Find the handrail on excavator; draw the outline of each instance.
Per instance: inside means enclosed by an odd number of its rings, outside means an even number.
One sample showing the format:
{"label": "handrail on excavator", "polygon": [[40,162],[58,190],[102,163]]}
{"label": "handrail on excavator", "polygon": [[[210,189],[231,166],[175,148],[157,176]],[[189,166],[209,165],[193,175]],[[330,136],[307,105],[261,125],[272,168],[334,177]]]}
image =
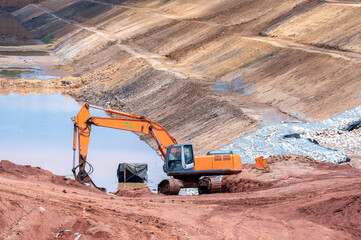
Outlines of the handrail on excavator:
{"label": "handrail on excavator", "polygon": [[105,112],[112,114],[114,114],[126,117],[137,119],[148,119],[143,116],[138,115],[131,113],[126,113],[118,111],[112,110],[113,109],[108,109],[93,105],[88,104],[89,107],[92,108],[104,111]]}

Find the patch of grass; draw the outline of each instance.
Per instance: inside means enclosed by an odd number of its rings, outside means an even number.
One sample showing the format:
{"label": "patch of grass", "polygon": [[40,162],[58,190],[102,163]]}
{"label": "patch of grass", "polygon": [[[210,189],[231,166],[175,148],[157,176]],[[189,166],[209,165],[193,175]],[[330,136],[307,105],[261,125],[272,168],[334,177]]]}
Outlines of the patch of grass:
{"label": "patch of grass", "polygon": [[51,34],[41,39],[41,41],[45,42],[43,43],[48,43],[56,36],[53,34]]}
{"label": "patch of grass", "polygon": [[167,3],[171,1],[172,0],[167,0],[163,1],[163,3]]}

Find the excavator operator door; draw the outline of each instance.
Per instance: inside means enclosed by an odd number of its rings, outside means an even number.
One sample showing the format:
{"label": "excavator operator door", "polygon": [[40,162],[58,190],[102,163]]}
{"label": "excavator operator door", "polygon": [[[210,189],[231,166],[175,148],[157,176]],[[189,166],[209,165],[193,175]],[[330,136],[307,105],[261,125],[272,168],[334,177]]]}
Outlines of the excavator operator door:
{"label": "excavator operator door", "polygon": [[193,148],[191,144],[182,144],[180,145],[171,145],[167,150],[165,162],[165,172],[169,174],[170,175],[191,172],[189,171],[194,171],[194,159]]}

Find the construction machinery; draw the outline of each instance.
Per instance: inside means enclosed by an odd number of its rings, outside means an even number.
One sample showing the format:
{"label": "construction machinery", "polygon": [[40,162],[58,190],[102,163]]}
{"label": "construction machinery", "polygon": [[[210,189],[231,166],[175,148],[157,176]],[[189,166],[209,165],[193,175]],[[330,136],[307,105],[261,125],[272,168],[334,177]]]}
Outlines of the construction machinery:
{"label": "construction machinery", "polygon": [[[81,183],[87,183],[101,190],[106,190],[96,186],[89,176],[90,173],[85,170],[86,164],[93,167],[87,162],[87,153],[92,125],[146,134],[155,140],[159,151],[164,163],[163,169],[166,174],[172,178],[161,181],[158,187],[158,192],[169,195],[177,195],[181,188],[198,188],[200,194],[221,192],[221,181],[218,175],[227,175],[240,173],[242,169],[241,159],[239,155],[235,154],[231,151],[223,152],[216,151],[210,152],[203,156],[194,156],[193,152],[193,148],[191,144],[178,144],[175,138],[170,135],[161,125],[143,116],[111,110],[89,105],[85,103],[80,110],[74,121],[74,132],[73,147],[74,153],[73,172],[75,179]],[[107,113],[117,115],[122,118],[114,118],[91,116],[89,110],[91,108],[102,110]],[[75,157],[77,138],[79,149],[79,164],[75,167]],[[78,173],[75,170],[79,168]]]}
{"label": "construction machinery", "polygon": [[271,169],[265,160],[263,156],[261,156],[255,159],[255,167],[256,169],[261,171],[264,172],[268,173],[271,172]]}

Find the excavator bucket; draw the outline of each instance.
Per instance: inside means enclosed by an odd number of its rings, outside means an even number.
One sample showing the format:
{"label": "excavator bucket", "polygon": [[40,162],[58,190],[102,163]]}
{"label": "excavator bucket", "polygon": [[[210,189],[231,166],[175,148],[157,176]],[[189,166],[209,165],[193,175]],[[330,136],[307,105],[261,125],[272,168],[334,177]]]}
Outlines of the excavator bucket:
{"label": "excavator bucket", "polygon": [[255,162],[255,168],[262,171],[267,172],[271,172],[271,169],[270,168],[264,159],[264,158],[265,157],[261,156],[255,159],[256,164]]}

